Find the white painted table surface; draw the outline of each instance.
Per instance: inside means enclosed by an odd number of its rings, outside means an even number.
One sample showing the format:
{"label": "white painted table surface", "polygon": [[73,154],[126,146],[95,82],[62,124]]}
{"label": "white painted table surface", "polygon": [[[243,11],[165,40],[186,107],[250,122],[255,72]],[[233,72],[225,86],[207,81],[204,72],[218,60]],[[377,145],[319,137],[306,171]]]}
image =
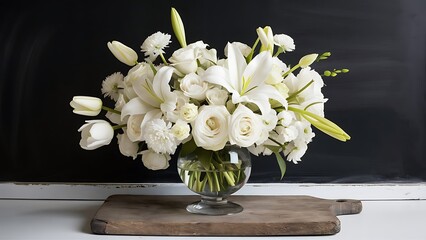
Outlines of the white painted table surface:
{"label": "white painted table surface", "polygon": [[[183,195],[192,194],[183,184],[66,184],[22,183],[0,183],[0,240],[94,240],[175,239],[197,239],[197,237],[182,237],[126,236],[96,235],[91,233],[90,222],[96,212],[108,196],[115,194]],[[338,216],[341,222],[341,231],[335,235],[328,236],[270,237],[198,237],[202,239],[214,240],[225,239],[248,239],[252,240],[265,239],[304,239],[374,240],[426,240],[426,182],[411,184],[388,183],[382,184],[248,184],[237,193],[241,195],[308,195],[328,199],[357,199],[362,200],[363,208],[361,214]]]}

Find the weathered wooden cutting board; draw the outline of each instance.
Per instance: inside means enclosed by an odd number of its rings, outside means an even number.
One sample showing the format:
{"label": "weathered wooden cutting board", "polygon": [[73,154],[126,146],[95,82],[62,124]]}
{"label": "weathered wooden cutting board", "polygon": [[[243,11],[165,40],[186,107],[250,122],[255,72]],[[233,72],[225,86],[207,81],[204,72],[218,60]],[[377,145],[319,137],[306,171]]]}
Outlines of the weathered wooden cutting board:
{"label": "weathered wooden cutting board", "polygon": [[134,195],[113,195],[108,198],[100,208],[92,220],[91,225],[93,233],[102,234],[149,235],[184,235],[188,236],[193,235],[219,236],[228,235],[247,236],[270,235],[328,235],[338,233],[340,229],[340,222],[336,215],[361,213],[362,205],[359,200],[329,200],[316,198],[308,196],[231,196],[229,200],[236,202],[244,207],[244,211],[235,215],[221,216],[208,216],[192,214],[186,211],[186,205],[199,200],[199,196],[156,196]]}

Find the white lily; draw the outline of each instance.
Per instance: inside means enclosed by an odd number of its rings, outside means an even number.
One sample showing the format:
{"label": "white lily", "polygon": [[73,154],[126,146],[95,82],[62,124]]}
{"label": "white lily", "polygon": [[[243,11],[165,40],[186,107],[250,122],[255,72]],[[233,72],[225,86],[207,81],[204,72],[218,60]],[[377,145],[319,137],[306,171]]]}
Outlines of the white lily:
{"label": "white lily", "polygon": [[140,99],[145,103],[155,108],[160,108],[163,113],[172,112],[176,107],[177,95],[171,91],[169,84],[171,78],[174,70],[174,68],[165,66],[160,68],[152,80],[148,78],[142,77],[136,80],[135,84],[133,84],[133,88]]}
{"label": "white lily", "polygon": [[222,86],[229,92],[232,94],[232,103],[236,104],[238,103],[247,102],[255,104],[259,108],[262,113],[269,113],[271,109],[269,99],[275,99],[287,109],[287,100],[280,94],[278,90],[271,85],[265,83],[272,68],[272,57],[270,51],[264,51],[259,54],[248,64],[238,47],[233,44],[229,44],[227,56],[228,56],[227,68],[220,66],[214,66],[207,69],[203,77],[204,81]]}

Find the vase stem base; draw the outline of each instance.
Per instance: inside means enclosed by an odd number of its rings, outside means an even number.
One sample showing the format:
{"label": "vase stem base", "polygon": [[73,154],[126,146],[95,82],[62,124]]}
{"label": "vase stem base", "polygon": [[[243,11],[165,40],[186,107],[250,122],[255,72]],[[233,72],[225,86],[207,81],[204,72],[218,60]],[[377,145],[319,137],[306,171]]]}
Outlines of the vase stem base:
{"label": "vase stem base", "polygon": [[191,213],[205,215],[230,215],[239,213],[243,211],[243,207],[241,205],[225,200],[227,199],[217,198],[207,198],[203,197],[201,201],[195,202],[187,206],[186,210]]}

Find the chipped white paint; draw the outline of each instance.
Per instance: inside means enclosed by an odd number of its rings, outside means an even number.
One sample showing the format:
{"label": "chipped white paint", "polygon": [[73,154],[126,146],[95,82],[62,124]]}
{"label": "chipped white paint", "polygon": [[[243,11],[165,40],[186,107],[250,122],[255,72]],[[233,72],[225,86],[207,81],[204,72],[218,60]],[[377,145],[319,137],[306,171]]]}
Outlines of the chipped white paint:
{"label": "chipped white paint", "polygon": [[[0,199],[60,199],[83,200],[102,200],[111,195],[118,194],[139,194],[162,195],[188,195],[193,193],[182,184],[178,183],[160,183],[138,184],[128,184],[106,183],[101,184],[61,183],[0,183]],[[334,199],[384,200],[401,200],[426,199],[426,182],[403,184],[399,183],[373,184],[292,184],[278,183],[256,184],[248,184],[235,194],[242,195],[308,195],[321,198]]]}

